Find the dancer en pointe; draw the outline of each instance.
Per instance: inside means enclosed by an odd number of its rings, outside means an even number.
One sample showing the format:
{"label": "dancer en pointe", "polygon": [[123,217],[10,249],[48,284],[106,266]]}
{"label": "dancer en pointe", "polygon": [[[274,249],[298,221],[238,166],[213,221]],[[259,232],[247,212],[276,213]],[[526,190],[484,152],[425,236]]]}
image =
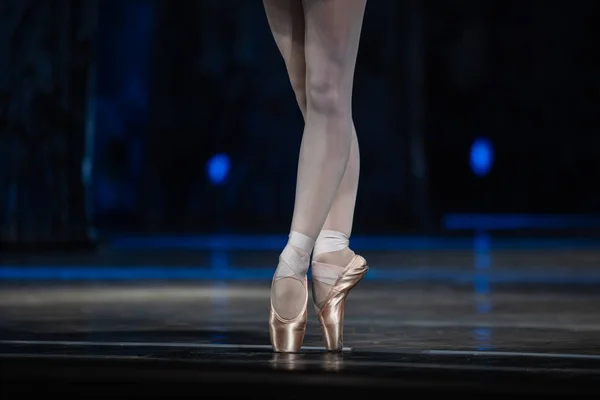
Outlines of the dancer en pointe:
{"label": "dancer en pointe", "polygon": [[305,123],[299,159],[294,210],[288,242],[281,254],[272,282],[269,327],[272,346],[275,352],[300,352],[306,329],[308,296],[307,274],[312,254],[313,301],[322,330],[325,347],[330,351],[341,351],[343,344],[344,301],[351,289],[356,286],[368,270],[366,261],[349,248],[359,176],[359,148],[352,116],[352,93],[355,67],[366,0],[263,0],[267,18],[277,46],[284,60],[292,87]]}

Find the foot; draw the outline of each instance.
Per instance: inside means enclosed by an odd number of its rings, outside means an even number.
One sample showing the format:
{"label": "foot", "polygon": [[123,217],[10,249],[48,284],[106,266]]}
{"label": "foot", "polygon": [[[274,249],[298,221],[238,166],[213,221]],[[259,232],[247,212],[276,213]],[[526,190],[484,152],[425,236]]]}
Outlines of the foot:
{"label": "foot", "polygon": [[269,327],[271,342],[275,352],[296,352],[300,351],[306,329],[307,313],[307,304],[308,294],[306,277],[310,260],[310,253],[314,242],[309,238],[296,232],[292,232],[288,243],[280,255],[279,263],[274,276],[271,288],[271,305],[269,321]]}

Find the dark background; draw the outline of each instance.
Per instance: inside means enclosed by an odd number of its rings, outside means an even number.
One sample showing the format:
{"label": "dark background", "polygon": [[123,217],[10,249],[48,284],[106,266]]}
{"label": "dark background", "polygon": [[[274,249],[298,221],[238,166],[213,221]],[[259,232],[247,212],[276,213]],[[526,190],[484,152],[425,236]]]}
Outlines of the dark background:
{"label": "dark background", "polygon": [[[78,241],[98,232],[162,233],[287,233],[292,213],[296,167],[302,124],[284,67],[268,29],[261,0],[142,1],[4,0],[0,4],[0,152],[1,237],[8,242]],[[363,160],[354,232],[365,234],[396,233],[439,233],[458,225],[486,229],[477,218],[482,216],[523,228],[595,226],[595,215],[600,214],[599,155],[600,67],[597,54],[599,3],[585,0],[566,2],[517,1],[369,0],[356,73],[354,112]],[[215,182],[210,171],[227,173],[223,181]],[[473,143],[489,145],[473,152]],[[215,159],[230,162],[227,171]],[[494,156],[486,163],[486,150]]]}

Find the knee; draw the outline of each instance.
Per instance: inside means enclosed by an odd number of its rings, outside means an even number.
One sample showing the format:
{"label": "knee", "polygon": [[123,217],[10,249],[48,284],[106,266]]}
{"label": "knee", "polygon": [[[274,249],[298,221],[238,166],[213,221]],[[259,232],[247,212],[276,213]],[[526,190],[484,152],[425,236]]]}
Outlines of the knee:
{"label": "knee", "polygon": [[307,105],[310,110],[320,114],[337,115],[347,112],[350,108],[350,99],[345,96],[339,83],[339,74],[326,71],[326,70],[311,72],[307,78],[306,91]]}
{"label": "knee", "polygon": [[306,82],[304,77],[295,79],[291,79],[291,84],[295,97],[300,108],[303,114],[305,113],[307,100],[306,93]]}

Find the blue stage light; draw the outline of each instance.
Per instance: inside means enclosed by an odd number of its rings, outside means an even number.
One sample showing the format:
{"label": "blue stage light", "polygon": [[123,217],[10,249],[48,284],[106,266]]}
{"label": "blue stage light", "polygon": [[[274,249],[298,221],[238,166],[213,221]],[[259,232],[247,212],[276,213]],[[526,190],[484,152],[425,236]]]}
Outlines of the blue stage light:
{"label": "blue stage light", "polygon": [[481,177],[487,175],[491,169],[494,159],[494,151],[493,146],[490,140],[485,138],[478,138],[473,143],[471,147],[470,160],[470,165],[473,173],[476,175]]}
{"label": "blue stage light", "polygon": [[217,185],[221,184],[225,182],[229,173],[230,167],[230,161],[229,157],[225,154],[215,154],[208,162],[207,165],[207,170],[208,176],[210,180],[213,184]]}

